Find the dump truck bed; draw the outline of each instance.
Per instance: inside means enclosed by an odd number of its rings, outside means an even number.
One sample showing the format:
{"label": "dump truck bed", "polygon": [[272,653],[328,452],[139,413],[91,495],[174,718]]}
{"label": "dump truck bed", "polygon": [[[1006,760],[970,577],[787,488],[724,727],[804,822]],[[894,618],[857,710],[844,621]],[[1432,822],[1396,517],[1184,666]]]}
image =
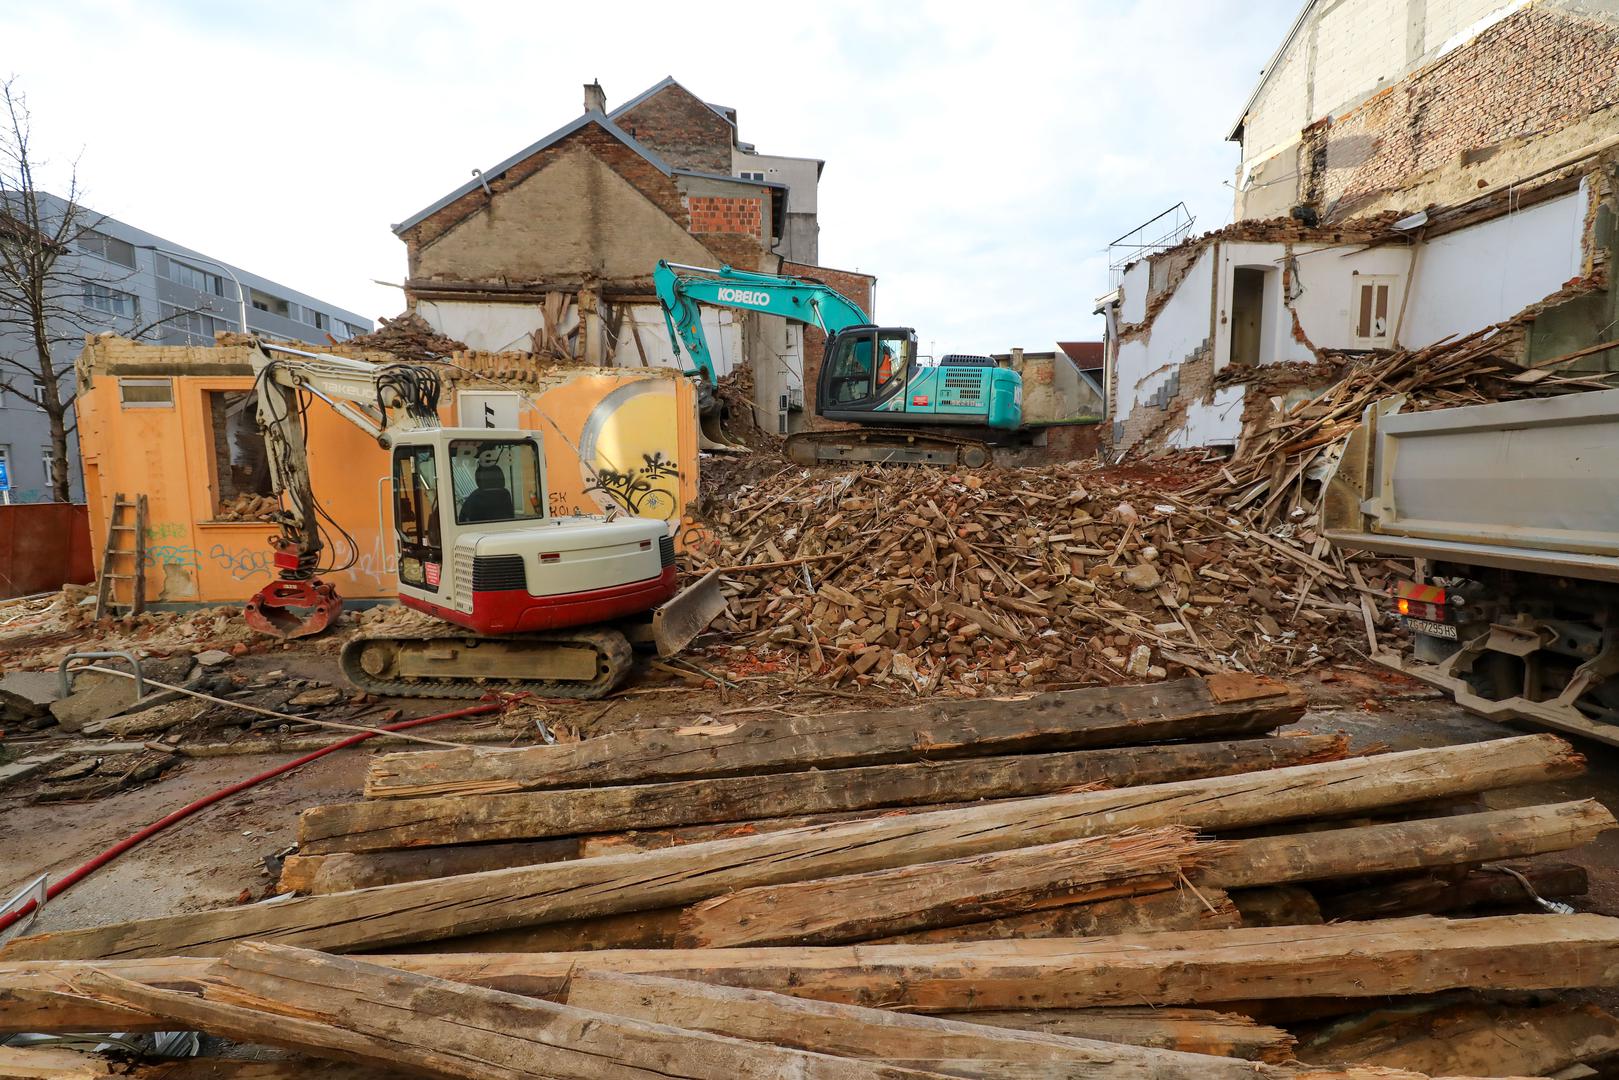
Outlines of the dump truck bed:
{"label": "dump truck bed", "polygon": [[1397,398],[1374,405],[1350,442],[1329,488],[1324,514],[1327,536],[1336,544],[1377,552],[1581,579],[1619,582],[1619,390],[1401,414]]}

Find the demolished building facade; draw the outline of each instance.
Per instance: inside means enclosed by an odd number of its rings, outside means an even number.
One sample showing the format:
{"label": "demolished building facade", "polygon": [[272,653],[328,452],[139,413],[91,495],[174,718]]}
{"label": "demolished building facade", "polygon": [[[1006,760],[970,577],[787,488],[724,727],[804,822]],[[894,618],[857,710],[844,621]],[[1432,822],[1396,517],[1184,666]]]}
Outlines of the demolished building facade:
{"label": "demolished building facade", "polygon": [[[1424,348],[1495,326],[1501,354],[1522,362],[1535,362],[1611,340],[1616,313],[1608,279],[1614,220],[1613,184],[1619,125],[1619,4],[1571,2],[1351,3],[1307,3],[1230,135],[1242,145],[1234,225],[1135,261],[1097,308],[1107,317],[1114,446],[1121,451],[1236,444],[1254,392],[1281,401],[1330,380],[1336,366],[1371,351]],[[1577,361],[1579,370],[1608,370],[1619,356],[1598,350]],[[1378,49],[1349,48],[1338,38],[1356,26]]]}
{"label": "demolished building facade", "polygon": [[[479,350],[532,352],[540,357],[622,367],[685,367],[687,361],[675,354],[653,289],[652,272],[658,260],[826,278],[870,311],[874,277],[813,266],[818,249],[815,190],[823,164],[815,159],[762,155],[738,138],[736,110],[707,103],[669,77],[610,111],[600,84],[586,85],[582,115],[393,227],[408,249],[407,304],[436,330]],[[819,356],[810,335],[771,316],[716,310],[703,315],[721,377],[747,364],[751,368],[755,426],[780,434],[802,427],[814,413],[806,392]]]}

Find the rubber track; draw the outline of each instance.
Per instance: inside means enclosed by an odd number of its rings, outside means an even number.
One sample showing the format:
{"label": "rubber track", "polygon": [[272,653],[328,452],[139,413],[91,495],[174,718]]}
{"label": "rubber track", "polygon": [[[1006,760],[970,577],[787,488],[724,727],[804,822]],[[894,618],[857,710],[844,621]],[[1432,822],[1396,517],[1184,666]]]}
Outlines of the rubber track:
{"label": "rubber track", "polygon": [[[857,445],[862,442],[871,442],[877,445],[884,445],[884,440],[892,438],[905,446],[919,448],[955,446],[957,453],[957,464],[961,464],[961,452],[970,447],[982,447],[989,465],[994,463],[993,446],[980,439],[906,428],[879,427],[875,428],[864,427],[854,430],[808,431],[795,433],[789,436],[784,447],[788,457],[796,461],[792,453],[793,444],[810,445]],[[862,439],[858,436],[870,436],[875,438]]]}
{"label": "rubber track", "polygon": [[377,680],[365,672],[358,661],[363,648],[378,641],[409,642],[447,638],[476,638],[474,634],[450,624],[409,634],[382,632],[358,635],[346,643],[339,657],[343,673],[358,689],[384,696],[479,699],[491,692],[526,692],[545,697],[598,699],[614,691],[631,671],[634,652],[626,637],[615,630],[583,628],[540,634],[506,635],[490,639],[505,642],[532,642],[538,645],[563,644],[588,647],[596,651],[598,669],[605,660],[609,670],[588,682],[556,680],[464,679],[407,679]]}

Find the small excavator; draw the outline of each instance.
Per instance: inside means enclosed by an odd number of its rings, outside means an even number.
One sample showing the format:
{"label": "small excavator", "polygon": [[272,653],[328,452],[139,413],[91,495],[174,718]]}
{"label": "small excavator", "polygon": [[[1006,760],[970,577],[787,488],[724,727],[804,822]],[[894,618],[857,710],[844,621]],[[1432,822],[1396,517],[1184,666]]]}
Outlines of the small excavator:
{"label": "small excavator", "polygon": [[251,598],[244,612],[250,627],[285,639],[320,633],[342,612],[342,599],[319,575],[345,569],[326,561],[333,548],[355,547],[313,492],[306,447],[305,413],[315,397],[375,438],[390,454],[399,602],[420,616],[386,620],[349,640],[340,654],[343,673],[360,689],[390,696],[475,697],[500,689],[557,697],[598,698],[618,687],[633,666],[632,644],[653,644],[664,657],[683,649],[726,606],[714,573],[678,593],[674,541],[663,521],[627,516],[550,516],[544,446],[536,432],[439,426],[440,374],[428,364],[383,365],[261,343],[252,352],[259,427],[264,434],[274,490],[284,505],[272,518],[280,533],[271,539],[278,578]]}
{"label": "small excavator", "polygon": [[717,377],[700,315],[703,305],[764,313],[822,330],[827,338],[815,394],[816,416],[861,425],[854,430],[804,431],[789,436],[785,449],[791,458],[805,464],[832,461],[869,461],[979,467],[991,463],[995,446],[1023,446],[1021,375],[984,356],[950,354],[935,363],[919,363],[914,329],[877,326],[859,305],[819,280],[736,270],[728,266],[715,269],[660,261],[654,271],[654,285],[677,357],[684,347],[704,384],[712,385]]}

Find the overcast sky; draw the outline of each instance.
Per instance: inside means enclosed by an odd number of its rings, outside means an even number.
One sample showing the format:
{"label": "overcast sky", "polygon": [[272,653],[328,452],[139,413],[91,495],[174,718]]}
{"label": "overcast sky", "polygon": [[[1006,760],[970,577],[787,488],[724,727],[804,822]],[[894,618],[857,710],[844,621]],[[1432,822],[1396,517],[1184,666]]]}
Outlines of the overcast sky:
{"label": "overcast sky", "polygon": [[1228,222],[1237,149],[1224,138],[1297,10],[1298,0],[1161,0],[1141,4],[996,2],[577,3],[261,2],[10,2],[0,5],[0,74],[15,74],[33,106],[36,152],[49,158],[48,183],[76,156],[86,199],[95,209],[373,318],[403,310],[402,293],[372,281],[402,281],[406,257],[390,226],[579,114],[583,83],[599,78],[613,107],[669,74],[705,99],[738,109],[740,136],[765,152],[822,158],[820,262],[877,274],[880,321],[915,326],[926,351],[984,351],[1100,335],[1092,300],[1108,289],[1106,243],[1182,199],[1205,230]]}

